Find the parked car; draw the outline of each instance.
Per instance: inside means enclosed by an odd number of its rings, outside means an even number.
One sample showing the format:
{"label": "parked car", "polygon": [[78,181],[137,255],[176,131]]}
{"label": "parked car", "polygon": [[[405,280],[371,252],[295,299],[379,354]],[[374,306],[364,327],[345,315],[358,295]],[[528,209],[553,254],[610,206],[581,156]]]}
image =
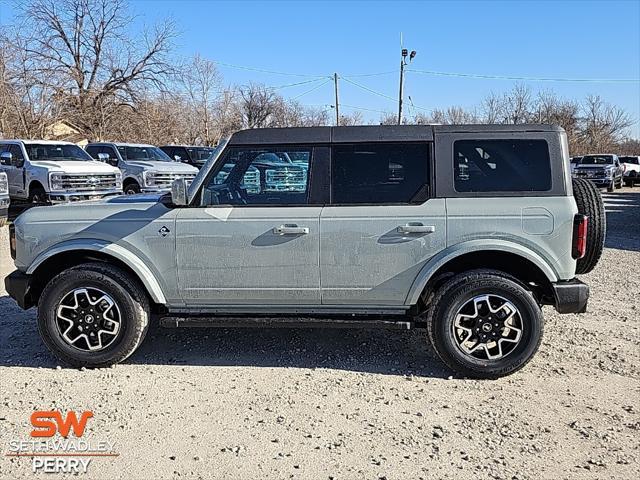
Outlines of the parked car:
{"label": "parked car", "polygon": [[[575,275],[592,271],[602,253],[604,238],[604,209],[598,189],[586,179],[568,179],[567,138],[562,128],[542,125],[436,126],[327,127],[241,130],[222,143],[189,187],[183,176],[174,182],[171,195],[124,196],[62,208],[32,209],[19,216],[10,233],[17,270],[5,278],[6,290],[24,309],[37,305],[39,330],[46,345],[61,360],[75,366],[99,367],[124,361],[140,345],[152,320],[167,326],[295,325],[409,328],[425,327],[436,352],[445,363],[464,376],[495,378],[514,372],[528,363],[540,345],[543,328],[542,305],[552,305],[561,313],[580,313],[586,311],[589,289]],[[267,176],[260,174],[260,188],[246,189],[246,173],[261,171],[266,158],[285,154],[308,168],[307,182],[293,188],[262,188]]]}
{"label": "parked car", "polygon": [[143,144],[109,143],[102,142],[100,143],[90,143],[85,147],[88,154],[94,158],[103,160],[117,167],[122,171],[124,193],[129,194],[166,192],[170,190],[172,182],[179,177],[191,182],[198,172],[196,168],[186,164],[174,161],[158,147]]}
{"label": "parked car", "polygon": [[619,159],[621,164],[623,168],[624,181],[625,185],[632,187],[638,182],[640,182],[640,156],[620,156]]}
{"label": "parked car", "polygon": [[210,158],[214,150],[214,147],[193,146],[183,145],[166,145],[164,146],[158,147],[170,157],[177,161],[187,163],[199,169],[203,166],[207,159]]}
{"label": "parked car", "polygon": [[8,212],[10,201],[8,184],[8,180],[6,175],[4,172],[0,172],[0,227],[4,226],[7,222],[8,216]]}
{"label": "parked car", "polygon": [[0,145],[0,170],[4,171],[8,178],[10,196],[12,200],[25,201],[38,204],[45,203],[57,203],[100,198],[110,195],[122,193],[122,180],[121,173],[117,168],[94,160],[81,148],[73,143],[41,140],[1,140]]}
{"label": "parked car", "polygon": [[582,156],[574,156],[576,157],[571,157],[570,162],[570,169],[572,174],[573,174],[577,165],[579,165],[580,161],[582,158]]}
{"label": "parked car", "polygon": [[574,169],[574,177],[588,179],[594,183],[598,188],[607,188],[607,192],[612,192],[617,188],[622,188],[623,182],[623,169],[617,155],[611,154],[599,154],[595,155],[587,155],[583,156],[580,162]]}

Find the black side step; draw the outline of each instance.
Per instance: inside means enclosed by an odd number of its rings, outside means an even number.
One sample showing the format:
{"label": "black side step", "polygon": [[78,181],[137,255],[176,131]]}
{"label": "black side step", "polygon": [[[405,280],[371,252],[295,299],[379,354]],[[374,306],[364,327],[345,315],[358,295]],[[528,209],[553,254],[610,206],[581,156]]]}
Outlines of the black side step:
{"label": "black side step", "polygon": [[415,326],[411,320],[393,321],[378,319],[349,319],[304,317],[300,318],[280,317],[246,317],[242,316],[234,317],[210,316],[164,316],[159,319],[161,327],[235,327],[290,328],[315,328],[319,327],[330,328],[379,328],[408,330]]}

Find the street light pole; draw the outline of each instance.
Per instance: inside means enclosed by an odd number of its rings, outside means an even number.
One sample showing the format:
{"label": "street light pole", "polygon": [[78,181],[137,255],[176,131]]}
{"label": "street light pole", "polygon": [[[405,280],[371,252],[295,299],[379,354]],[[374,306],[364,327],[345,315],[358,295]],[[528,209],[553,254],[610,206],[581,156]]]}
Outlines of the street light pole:
{"label": "street light pole", "polygon": [[411,51],[410,55],[408,50],[403,48],[401,51],[400,76],[399,87],[399,96],[398,105],[399,103],[398,112],[398,125],[402,124],[402,113],[403,99],[404,77],[404,68],[407,64],[406,58],[409,54],[409,61],[410,63],[416,55],[416,51]]}
{"label": "street light pole", "polygon": [[336,126],[339,126],[340,121],[339,112],[339,102],[338,81],[338,74],[334,73],[335,95],[335,104],[336,122]]}

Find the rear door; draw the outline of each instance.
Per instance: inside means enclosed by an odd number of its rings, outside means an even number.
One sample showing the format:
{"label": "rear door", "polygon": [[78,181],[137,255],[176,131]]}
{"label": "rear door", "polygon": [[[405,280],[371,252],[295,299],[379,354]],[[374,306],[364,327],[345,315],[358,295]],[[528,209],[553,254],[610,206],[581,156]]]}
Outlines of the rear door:
{"label": "rear door", "polygon": [[265,155],[278,157],[284,153],[293,153],[304,159],[307,166],[312,168],[318,148],[295,146],[265,146],[233,147],[228,150],[205,182],[196,207],[180,209],[176,225],[178,278],[184,301],[189,306],[252,305],[258,307],[275,304],[300,306],[320,304],[319,239],[319,219],[322,206],[314,197],[305,169],[281,163],[264,161]]}
{"label": "rear door", "polygon": [[409,289],[425,262],[446,246],[446,220],[444,199],[430,198],[430,160],[431,142],[410,142],[386,143],[334,144],[331,157],[331,204],[323,209],[320,220],[321,239],[320,246],[322,302],[326,305],[345,305],[374,307],[378,305],[404,305]]}

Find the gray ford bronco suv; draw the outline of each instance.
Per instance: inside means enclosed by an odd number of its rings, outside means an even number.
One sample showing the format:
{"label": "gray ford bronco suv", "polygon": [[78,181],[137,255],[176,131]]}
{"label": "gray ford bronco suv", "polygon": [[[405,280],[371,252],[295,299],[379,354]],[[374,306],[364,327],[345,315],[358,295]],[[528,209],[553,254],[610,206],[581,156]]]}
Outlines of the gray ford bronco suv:
{"label": "gray ford bronco suv", "polygon": [[[517,371],[531,359],[541,343],[543,327],[542,305],[552,305],[561,313],[585,312],[589,288],[575,277],[594,268],[603,249],[605,216],[599,192],[588,180],[571,179],[566,135],[562,129],[543,125],[495,126],[434,126],[424,125],[262,129],[239,131],[220,144],[189,187],[185,179],[175,180],[170,194],[123,196],[69,205],[30,209],[17,218],[9,233],[17,270],[6,278],[6,289],[22,308],[37,306],[39,330],[46,346],[60,359],[74,366],[100,367],[124,361],[141,343],[152,321],[167,326],[279,326],[425,327],[435,351],[450,368],[467,377],[494,378]],[[305,170],[305,182],[290,183],[274,163],[264,162],[265,154],[289,157]],[[250,171],[251,189],[245,185]]]}

